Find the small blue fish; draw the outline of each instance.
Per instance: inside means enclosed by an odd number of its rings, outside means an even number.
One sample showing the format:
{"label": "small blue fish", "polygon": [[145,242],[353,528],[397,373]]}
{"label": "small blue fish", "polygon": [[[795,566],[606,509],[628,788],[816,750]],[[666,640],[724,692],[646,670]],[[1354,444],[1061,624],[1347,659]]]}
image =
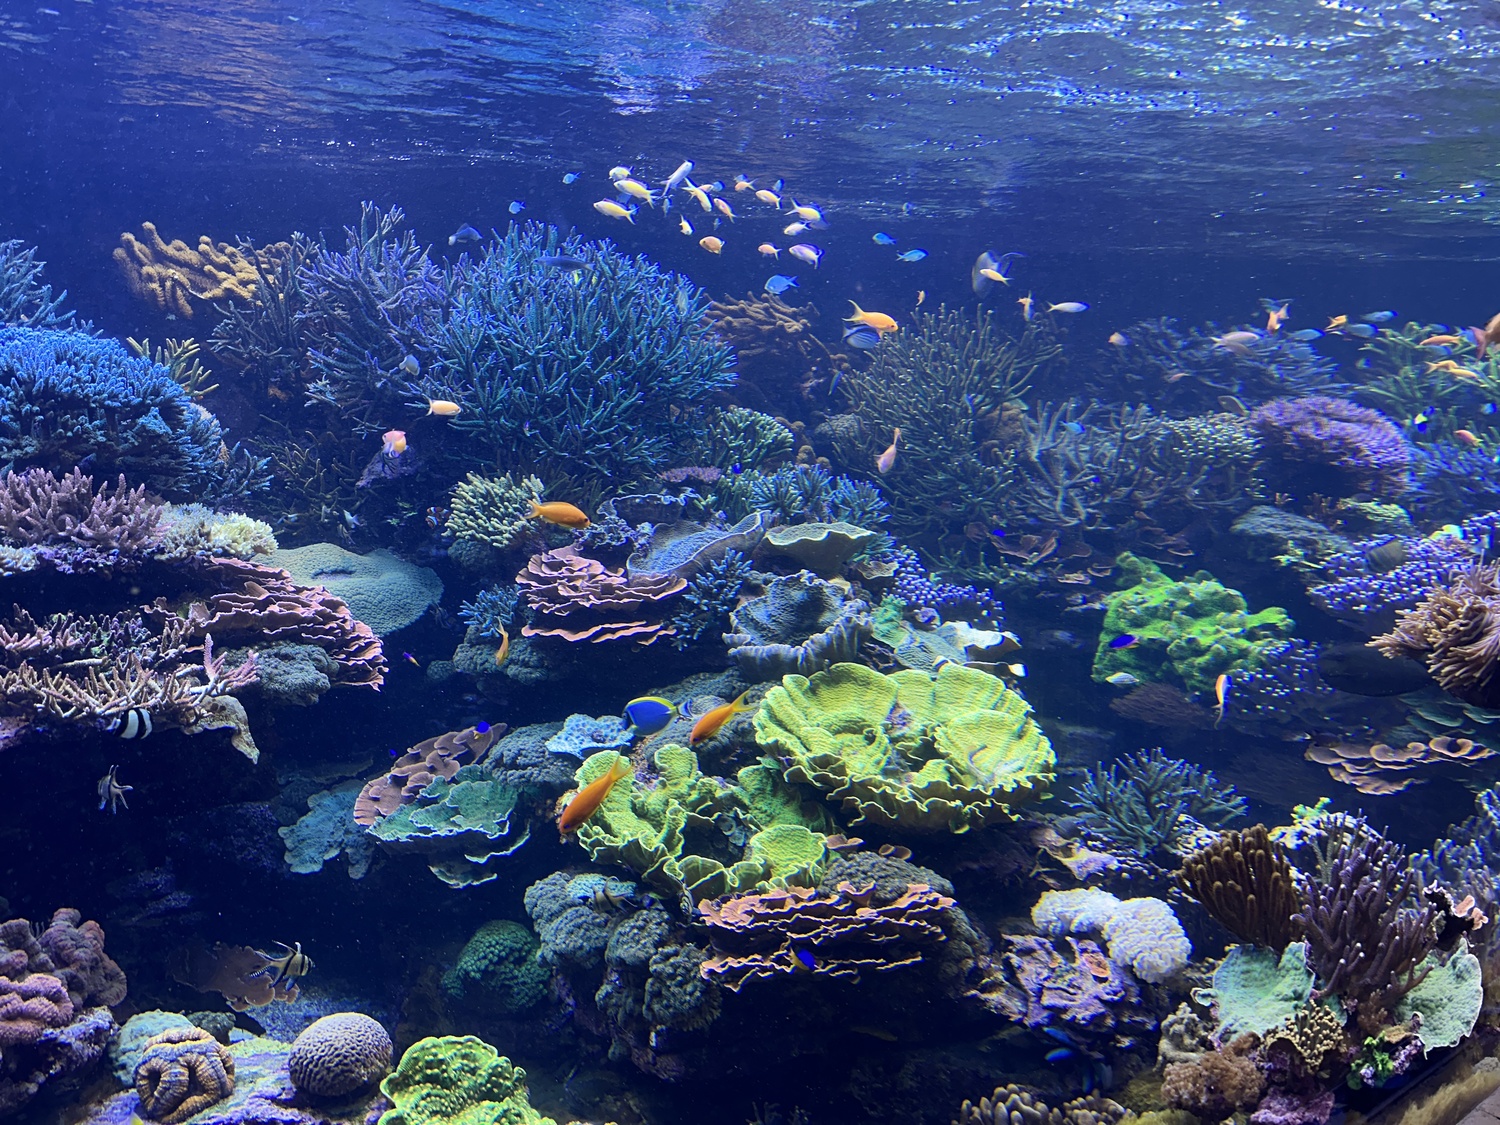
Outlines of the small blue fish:
{"label": "small blue fish", "polygon": [[1051,1026],[1044,1026],[1041,1030],[1045,1034],[1054,1039],[1065,1044],[1071,1045],[1075,1045],[1075,1042],[1071,1035],[1065,1030]]}
{"label": "small blue fish", "polygon": [[878,347],[880,342],[880,333],[875,329],[865,324],[858,324],[845,329],[843,335],[843,342],[854,348],[862,350],[869,350]]}
{"label": "small blue fish", "polygon": [[882,246],[892,246],[896,244],[897,240],[893,237],[880,231],[872,236],[872,241],[876,244]]}
{"label": "small blue fish", "polygon": [[743,473],[743,466],[741,463],[737,462],[731,465],[729,470],[732,475],[739,475]]}
{"label": "small blue fish", "polygon": [[1360,318],[1367,322],[1374,324],[1384,323],[1393,320],[1397,314],[1393,311],[1389,310],[1383,310],[1365,314]]}
{"label": "small blue fish", "polygon": [[927,256],[927,252],[922,249],[913,249],[897,255],[897,260],[904,262],[916,262],[923,259]]}
{"label": "small blue fish", "polygon": [[1068,432],[1075,435],[1081,435],[1085,432],[1082,424],[1076,421],[1068,421],[1062,423],[1062,428]]}
{"label": "small blue fish", "polygon": [[562,181],[565,185],[570,185],[577,181],[580,177],[581,173],[573,172],[563,174]]}
{"label": "small blue fish", "polygon": [[1059,1047],[1049,1052],[1044,1056],[1046,1061],[1050,1063],[1061,1061],[1074,1057],[1075,1052],[1071,1048],[1063,1047]]}
{"label": "small blue fish", "polygon": [[790,276],[777,274],[771,276],[766,282],[764,287],[768,292],[778,295],[790,288],[798,286],[798,279]]}
{"label": "small blue fish", "polygon": [[398,366],[401,371],[413,377],[420,375],[420,364],[416,357],[408,354],[403,359]]}
{"label": "small blue fish", "polygon": [[473,728],[477,734],[487,734],[491,729],[491,725],[484,721],[480,721],[475,723]]}
{"label": "small blue fish", "polygon": [[1372,324],[1358,323],[1350,323],[1344,327],[1343,331],[1352,336],[1363,339],[1371,339],[1377,334],[1377,330]]}
{"label": "small blue fish", "polygon": [[564,254],[538,256],[538,263],[547,267],[566,271],[579,270],[588,268],[588,263],[582,259],[575,256]]}
{"label": "small blue fish", "polygon": [[830,381],[827,392],[828,396],[832,397],[838,388],[844,371],[841,369],[835,373]]}
{"label": "small blue fish", "polygon": [[626,704],[623,714],[626,727],[633,737],[649,737],[663,731],[680,713],[677,705],[661,697],[648,696],[634,699]]}
{"label": "small blue fish", "polygon": [[389,751],[389,756],[394,759],[400,756],[401,751],[395,748],[391,748]]}
{"label": "small blue fish", "polygon": [[1111,639],[1108,643],[1108,648],[1114,650],[1120,650],[1131,649],[1137,646],[1140,642],[1138,637],[1132,634],[1122,634]]}
{"label": "small blue fish", "polygon": [[803,948],[793,948],[793,955],[799,965],[803,968],[810,971],[816,969],[817,965],[817,961],[814,955],[810,950]]}
{"label": "small blue fish", "polygon": [[1497,409],[1497,404],[1493,402],[1485,402],[1480,408],[1482,413],[1488,415],[1492,415],[1496,413]]}
{"label": "small blue fish", "polygon": [[483,236],[478,230],[468,224],[464,224],[448,238],[448,244],[452,246],[462,243],[477,242],[481,241]]}
{"label": "small blue fish", "polygon": [[1320,330],[1309,328],[1296,331],[1287,334],[1287,338],[1300,342],[1308,342],[1320,338],[1323,334]]}
{"label": "small blue fish", "polygon": [[517,200],[511,202],[508,207],[508,210],[511,215],[517,215],[525,209],[526,205],[524,201]]}

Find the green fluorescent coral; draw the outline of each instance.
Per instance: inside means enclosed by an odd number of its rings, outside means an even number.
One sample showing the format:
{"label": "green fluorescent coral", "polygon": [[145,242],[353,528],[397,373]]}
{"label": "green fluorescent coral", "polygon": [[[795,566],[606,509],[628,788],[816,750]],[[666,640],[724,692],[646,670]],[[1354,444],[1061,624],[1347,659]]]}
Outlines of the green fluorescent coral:
{"label": "green fluorescent coral", "polygon": [[502,550],[512,547],[528,530],[532,500],[539,500],[544,490],[542,482],[532,475],[514,481],[508,473],[495,478],[486,478],[470,472],[465,481],[455,487],[447,529],[455,538],[484,543]]}
{"label": "green fluorescent coral", "polygon": [[445,993],[456,999],[485,1005],[507,1016],[516,1016],[533,1008],[545,995],[551,971],[538,962],[539,941],[529,928],[512,921],[499,920],[484,923],[468,941],[454,967],[444,974],[442,984]]}
{"label": "green fluorescent coral", "polygon": [[[1092,678],[1102,683],[1116,673],[1126,672],[1142,682],[1179,682],[1192,691],[1211,693],[1217,675],[1259,667],[1266,649],[1292,635],[1293,622],[1283,609],[1274,606],[1252,615],[1243,596],[1202,571],[1183,581],[1173,581],[1155,564],[1125,552],[1116,560],[1123,588],[1108,597]],[[1111,642],[1126,635],[1137,639],[1134,647],[1111,648]]]}
{"label": "green fluorescent coral", "polygon": [[754,721],[759,744],[788,760],[786,779],[815,786],[860,821],[919,830],[963,832],[991,821],[1014,820],[1014,807],[1044,794],[1057,764],[1050,744],[1032,718],[1030,704],[996,677],[952,664],[944,665],[935,677],[906,669],[886,676],[862,665],[839,664],[810,678],[790,674],[766,696]]}
{"label": "green fluorescent coral", "polygon": [[473,1036],[428,1037],[412,1045],[403,1055],[396,1069],[381,1082],[381,1091],[394,1105],[380,1117],[378,1125],[555,1125],[553,1119],[542,1116],[529,1103],[524,1071],[488,1044]]}
{"label": "green fluorescent coral", "polygon": [[[655,776],[643,779],[634,775],[614,786],[597,812],[578,829],[577,838],[596,863],[615,863],[635,870],[647,883],[689,905],[700,900],[772,886],[813,885],[821,878],[825,854],[823,835],[799,821],[801,806],[794,796],[778,789],[753,772],[751,790],[744,794],[700,772],[696,753],[677,745],[665,745],[653,753]],[[687,850],[689,836],[723,837],[722,822],[738,814],[760,830],[745,842],[745,856],[732,864]],[[614,750],[592,754],[574,774],[580,788],[604,774],[621,756]]]}

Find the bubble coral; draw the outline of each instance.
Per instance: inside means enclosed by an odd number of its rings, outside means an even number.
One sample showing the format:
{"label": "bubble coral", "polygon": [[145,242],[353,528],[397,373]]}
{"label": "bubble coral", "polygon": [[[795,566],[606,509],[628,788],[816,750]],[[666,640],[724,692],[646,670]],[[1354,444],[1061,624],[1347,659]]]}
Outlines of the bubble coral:
{"label": "bubble coral", "polygon": [[289,1075],[294,1086],[300,1091],[315,1097],[342,1097],[363,1089],[383,1077],[390,1069],[393,1047],[389,1034],[378,1021],[363,1013],[341,1012],[320,1017],[298,1034],[292,1045],[289,1061]]}

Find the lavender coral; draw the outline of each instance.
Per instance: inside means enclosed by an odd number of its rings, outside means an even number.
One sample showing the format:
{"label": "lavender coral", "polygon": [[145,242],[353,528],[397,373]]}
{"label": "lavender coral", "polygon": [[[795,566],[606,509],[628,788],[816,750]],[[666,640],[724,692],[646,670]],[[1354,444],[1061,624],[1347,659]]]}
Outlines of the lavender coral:
{"label": "lavender coral", "polygon": [[1397,426],[1378,412],[1339,398],[1315,396],[1298,399],[1277,399],[1257,409],[1251,416],[1252,426],[1260,440],[1268,481],[1275,488],[1304,499],[1314,493],[1330,497],[1346,497],[1365,492],[1385,497],[1403,494],[1410,485],[1411,451]]}

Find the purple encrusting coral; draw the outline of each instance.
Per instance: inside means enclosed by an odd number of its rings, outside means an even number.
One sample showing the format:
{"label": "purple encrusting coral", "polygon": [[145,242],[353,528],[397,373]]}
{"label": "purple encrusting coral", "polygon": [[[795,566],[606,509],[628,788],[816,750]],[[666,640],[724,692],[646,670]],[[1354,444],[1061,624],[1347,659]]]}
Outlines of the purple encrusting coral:
{"label": "purple encrusting coral", "polygon": [[1397,427],[1381,413],[1337,397],[1315,396],[1297,399],[1277,399],[1257,409],[1250,417],[1272,480],[1279,489],[1296,494],[1319,493],[1331,496],[1347,496],[1365,492],[1387,497],[1405,492],[1410,487],[1411,449]]}
{"label": "purple encrusting coral", "polygon": [[[1473,561],[1474,553],[1467,541],[1452,537],[1434,539],[1412,536],[1386,536],[1358,542],[1355,550],[1330,556],[1320,568],[1331,580],[1308,590],[1311,601],[1340,619],[1374,632],[1391,628],[1398,611],[1412,608],[1436,587],[1445,585]],[[1393,567],[1381,571],[1379,563],[1382,558],[1403,560]]]}
{"label": "purple encrusting coral", "polygon": [[897,567],[893,593],[909,606],[927,609],[957,618],[966,614],[990,621],[998,621],[1002,608],[990,591],[979,589],[971,585],[958,585],[940,582],[924,565],[914,549],[902,547],[891,553]]}

